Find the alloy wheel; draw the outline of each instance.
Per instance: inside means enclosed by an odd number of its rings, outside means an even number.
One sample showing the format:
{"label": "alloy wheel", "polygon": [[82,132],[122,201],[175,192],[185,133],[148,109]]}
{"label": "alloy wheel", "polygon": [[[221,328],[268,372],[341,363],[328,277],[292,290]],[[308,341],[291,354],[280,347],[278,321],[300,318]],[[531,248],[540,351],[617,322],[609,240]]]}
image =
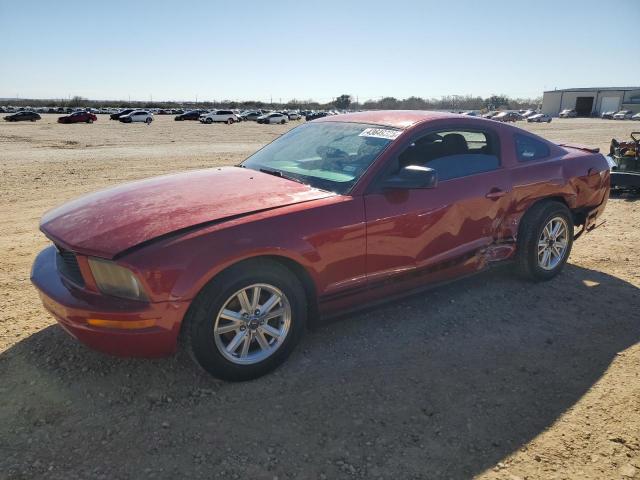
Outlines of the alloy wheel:
{"label": "alloy wheel", "polygon": [[567,251],[569,234],[567,222],[564,218],[558,216],[551,219],[545,226],[542,231],[538,241],[538,265],[545,270],[552,270],[558,266],[562,261]]}
{"label": "alloy wheel", "polygon": [[292,310],[289,301],[282,291],[272,285],[262,283],[250,285],[236,292],[226,300],[215,319],[214,330],[215,344],[221,354],[232,363],[244,365],[259,363],[274,354],[284,342],[290,329],[291,324]]}

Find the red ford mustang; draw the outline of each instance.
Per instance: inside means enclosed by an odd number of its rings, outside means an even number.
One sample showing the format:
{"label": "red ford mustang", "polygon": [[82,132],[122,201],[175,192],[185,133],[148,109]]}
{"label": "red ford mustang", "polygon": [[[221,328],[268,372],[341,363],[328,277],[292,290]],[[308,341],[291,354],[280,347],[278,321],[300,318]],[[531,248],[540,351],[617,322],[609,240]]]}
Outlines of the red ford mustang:
{"label": "red ford mustang", "polygon": [[97,120],[97,116],[89,112],[83,111],[78,111],[66,116],[62,116],[58,118],[58,123],[68,124],[73,123],[92,123]]}
{"label": "red ford mustang", "polygon": [[[37,255],[31,275],[46,308],[68,332],[91,347],[114,355],[157,356],[174,353],[179,337],[201,365],[213,375],[229,380],[244,380],[263,375],[284,361],[301,337],[308,319],[333,315],[485,269],[494,262],[512,261],[521,273],[534,280],[547,280],[558,274],[568,258],[575,237],[595,227],[596,218],[603,212],[609,191],[609,168],[606,159],[595,150],[579,146],[557,145],[515,127],[478,118],[440,113],[391,111],[350,114],[322,118],[294,128],[235,167],[215,168],[142,180],[87,195],[48,212],[41,221],[41,230],[54,244]],[[574,227],[582,228],[574,237]]]}

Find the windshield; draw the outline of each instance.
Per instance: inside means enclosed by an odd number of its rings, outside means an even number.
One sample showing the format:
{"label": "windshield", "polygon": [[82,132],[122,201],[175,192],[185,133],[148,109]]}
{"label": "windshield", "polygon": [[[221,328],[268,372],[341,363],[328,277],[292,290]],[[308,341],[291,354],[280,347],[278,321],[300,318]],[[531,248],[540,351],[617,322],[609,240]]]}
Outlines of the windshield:
{"label": "windshield", "polygon": [[314,187],[342,194],[347,193],[388,144],[400,135],[401,130],[365,124],[353,123],[324,122],[305,124],[290,131],[254,154],[242,163],[243,167],[275,173],[300,181]]}

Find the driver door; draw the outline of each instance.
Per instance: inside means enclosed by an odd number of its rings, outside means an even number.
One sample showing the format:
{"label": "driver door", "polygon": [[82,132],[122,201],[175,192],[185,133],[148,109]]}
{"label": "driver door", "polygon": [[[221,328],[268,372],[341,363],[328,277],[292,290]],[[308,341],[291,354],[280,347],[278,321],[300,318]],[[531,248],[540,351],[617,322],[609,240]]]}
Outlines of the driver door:
{"label": "driver door", "polygon": [[485,262],[482,253],[497,237],[510,200],[509,172],[501,166],[499,137],[494,132],[456,126],[455,128],[430,132],[412,142],[398,157],[386,175],[392,175],[407,165],[422,165],[436,170],[439,179],[435,188],[421,189],[385,188],[383,179],[373,191],[365,196],[367,235],[367,278],[371,287],[392,282],[395,289],[406,289],[406,282],[417,285],[431,281],[439,281],[476,270]]}

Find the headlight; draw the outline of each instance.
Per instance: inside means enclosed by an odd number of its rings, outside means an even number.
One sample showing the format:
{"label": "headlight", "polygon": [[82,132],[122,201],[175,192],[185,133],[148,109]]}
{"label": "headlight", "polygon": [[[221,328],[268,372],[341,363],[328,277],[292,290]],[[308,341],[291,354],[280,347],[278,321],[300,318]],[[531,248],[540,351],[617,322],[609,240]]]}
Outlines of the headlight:
{"label": "headlight", "polygon": [[88,260],[93,276],[100,291],[105,294],[125,298],[137,300],[147,300],[146,295],[139,281],[133,273],[128,269],[110,261],[90,257]]}

